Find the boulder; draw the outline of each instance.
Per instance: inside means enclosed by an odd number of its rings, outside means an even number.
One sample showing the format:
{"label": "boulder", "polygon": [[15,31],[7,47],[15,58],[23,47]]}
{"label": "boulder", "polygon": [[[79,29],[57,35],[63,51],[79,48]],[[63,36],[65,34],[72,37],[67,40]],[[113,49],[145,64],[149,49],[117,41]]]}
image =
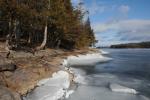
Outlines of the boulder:
{"label": "boulder", "polygon": [[21,100],[20,95],[17,93],[13,92],[7,88],[3,86],[0,86],[0,100]]}
{"label": "boulder", "polygon": [[15,64],[10,60],[1,56],[0,57],[0,72],[5,71],[14,71],[16,68]]}

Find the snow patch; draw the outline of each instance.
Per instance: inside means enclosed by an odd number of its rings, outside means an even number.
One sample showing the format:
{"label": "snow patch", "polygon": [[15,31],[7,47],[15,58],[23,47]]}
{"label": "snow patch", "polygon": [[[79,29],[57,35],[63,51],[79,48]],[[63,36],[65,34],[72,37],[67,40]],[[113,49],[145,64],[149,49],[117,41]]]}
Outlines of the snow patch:
{"label": "snow patch", "polygon": [[65,98],[67,98],[68,99],[70,95],[74,93],[74,90],[69,90],[66,94]]}
{"label": "snow patch", "polygon": [[79,75],[78,75],[74,78],[74,82],[82,84],[86,84],[85,79],[83,76]]}
{"label": "snow patch", "polygon": [[127,93],[133,94],[137,94],[138,92],[134,89],[130,88],[117,84],[110,84],[110,89],[114,92]]}
{"label": "snow patch", "polygon": [[86,81],[84,75],[86,75],[85,71],[84,71],[80,69],[74,68],[70,68],[71,72],[73,72],[74,76],[73,82],[74,80],[75,83],[86,84],[88,83]]}
{"label": "snow patch", "polygon": [[66,93],[68,97],[69,94],[67,94],[67,90],[65,89],[68,89],[70,85],[70,83],[69,74],[65,71],[60,71],[58,72],[53,74],[52,77],[53,78],[44,79],[38,82],[38,84],[36,84],[40,87],[38,87],[31,93],[27,95],[26,100],[57,100],[61,98],[62,98]]}
{"label": "snow patch", "polygon": [[68,66],[68,62],[67,59],[64,59],[62,63],[63,66],[66,67]]}
{"label": "snow patch", "polygon": [[53,78],[50,78],[39,81],[37,85],[40,86],[44,85],[45,86],[50,86],[61,87],[65,89],[69,88],[70,84],[69,75],[67,72],[63,71],[59,71],[59,72],[53,74],[52,77]]}
{"label": "snow patch", "polygon": [[[67,64],[73,66],[81,66],[79,65],[84,66],[88,66],[97,65],[95,64],[105,62],[111,60],[111,58],[105,57],[101,55],[103,54],[99,53],[94,53],[92,54],[81,55],[75,56],[69,56],[67,59]],[[66,62],[65,64],[66,60],[64,63],[65,66]]]}
{"label": "snow patch", "polygon": [[110,53],[102,50],[100,50],[100,53],[104,55],[106,55]]}

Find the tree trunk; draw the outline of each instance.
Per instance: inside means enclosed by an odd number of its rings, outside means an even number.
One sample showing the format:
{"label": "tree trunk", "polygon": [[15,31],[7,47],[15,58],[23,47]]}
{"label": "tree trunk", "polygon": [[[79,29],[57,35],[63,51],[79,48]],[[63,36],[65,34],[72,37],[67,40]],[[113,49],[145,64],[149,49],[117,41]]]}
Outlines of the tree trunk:
{"label": "tree trunk", "polygon": [[12,27],[13,23],[12,18],[10,18],[9,21],[9,26],[8,26],[9,28],[9,32],[6,37],[6,41],[5,46],[6,44],[5,49],[7,53],[6,58],[10,58],[9,57],[12,47],[12,41],[13,43],[12,38],[13,33],[12,35],[13,32],[12,29],[13,25]]}
{"label": "tree trunk", "polygon": [[47,24],[46,24],[44,32],[44,38],[42,44],[38,47],[35,49],[38,50],[44,49],[45,45],[46,47],[47,39]]}
{"label": "tree trunk", "polygon": [[28,40],[28,44],[31,44],[31,33],[29,33]]}
{"label": "tree trunk", "polygon": [[9,43],[9,41],[13,40],[11,39],[12,31],[12,19],[10,17],[9,22],[9,32],[6,37],[6,41],[5,46],[6,44],[5,49],[8,53],[9,52],[11,47]]}
{"label": "tree trunk", "polygon": [[7,53],[6,58],[9,58],[10,52],[10,47],[9,43],[10,35],[9,33],[6,37],[6,42],[5,46],[6,44],[5,49]]}
{"label": "tree trunk", "polygon": [[61,42],[61,40],[58,40],[57,47],[57,49],[59,49]]}
{"label": "tree trunk", "polygon": [[16,19],[15,19],[13,24],[14,28],[13,26],[13,32],[12,36],[13,40],[13,48],[15,48],[15,50],[18,46],[18,42],[17,29],[18,24]]}

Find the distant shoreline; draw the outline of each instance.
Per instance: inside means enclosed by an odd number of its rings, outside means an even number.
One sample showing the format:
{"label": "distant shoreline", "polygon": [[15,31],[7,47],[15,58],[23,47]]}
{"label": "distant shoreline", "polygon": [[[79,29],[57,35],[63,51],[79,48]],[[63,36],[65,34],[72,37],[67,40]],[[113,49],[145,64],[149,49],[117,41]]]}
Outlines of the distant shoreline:
{"label": "distant shoreline", "polygon": [[135,48],[130,47],[126,48],[118,48],[106,47],[100,47],[96,49],[150,49],[150,48],[137,48],[139,47]]}
{"label": "distant shoreline", "polygon": [[150,48],[150,42],[149,41],[147,42],[134,43],[129,43],[123,44],[111,45],[110,48],[114,48],[118,49],[117,48],[121,49],[130,48],[134,48],[132,49],[136,48],[134,49],[138,48],[142,48],[140,49],[144,48],[142,49],[149,48]]}

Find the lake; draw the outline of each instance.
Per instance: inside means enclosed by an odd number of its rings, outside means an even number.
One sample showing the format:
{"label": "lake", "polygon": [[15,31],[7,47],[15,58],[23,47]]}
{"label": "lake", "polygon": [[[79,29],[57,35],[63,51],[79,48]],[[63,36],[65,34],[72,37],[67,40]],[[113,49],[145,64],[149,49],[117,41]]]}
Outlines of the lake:
{"label": "lake", "polygon": [[[81,83],[73,85],[73,89],[76,91],[66,100],[150,100],[150,49],[105,49],[103,50],[109,52],[109,54],[104,56],[106,56],[112,58],[112,60],[104,63],[100,63],[95,66],[78,66],[78,68],[76,68],[84,79]],[[137,95],[133,94],[123,93],[112,92],[110,88],[109,89],[110,84],[117,84],[137,90],[139,92]]]}

